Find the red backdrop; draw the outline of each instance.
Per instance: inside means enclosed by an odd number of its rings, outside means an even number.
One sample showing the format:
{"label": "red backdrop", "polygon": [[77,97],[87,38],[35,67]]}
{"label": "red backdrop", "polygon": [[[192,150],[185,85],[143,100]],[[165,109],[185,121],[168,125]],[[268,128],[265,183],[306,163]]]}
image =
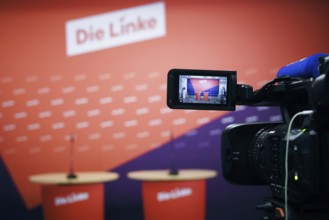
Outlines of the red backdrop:
{"label": "red backdrop", "polygon": [[279,67],[297,59],[319,52],[329,52],[328,42],[329,37],[327,9],[329,9],[327,1],[274,1],[270,2],[258,1],[238,1],[232,2],[207,0],[203,1],[192,0],[186,1],[165,0],[166,26],[166,36],[155,39],[70,57],[66,56],[65,33],[65,21],[146,4],[154,1],[145,0],[115,1],[40,1],[36,0],[25,2],[15,0],[0,4],[0,26],[2,30],[0,37],[0,143],[1,155],[27,207],[32,208],[41,202],[39,187],[28,182],[29,175],[37,173],[67,171],[70,151],[68,137],[72,132],[78,137],[74,147],[75,167],[77,171],[109,170],[137,157],[169,141],[171,131],[177,137],[226,113],[225,112],[203,111],[172,111],[166,107],[166,79],[167,71],[172,68],[223,69],[238,70],[238,83],[248,83],[257,88],[274,77]]}

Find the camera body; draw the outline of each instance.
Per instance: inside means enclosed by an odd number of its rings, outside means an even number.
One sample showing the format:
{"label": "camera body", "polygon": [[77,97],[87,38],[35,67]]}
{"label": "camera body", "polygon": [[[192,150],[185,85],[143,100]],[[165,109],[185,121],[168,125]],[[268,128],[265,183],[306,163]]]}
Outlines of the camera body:
{"label": "camera body", "polygon": [[316,106],[313,102],[312,91],[314,82],[310,80],[292,80],[288,78],[282,81],[274,83],[266,86],[265,92],[256,92],[253,100],[249,105],[259,105],[268,104],[280,106],[282,114],[283,122],[279,123],[237,124],[230,125],[223,131],[221,141],[222,170],[224,178],[233,184],[248,185],[269,185],[272,191],[272,196],[277,199],[284,199],[285,167],[285,152],[288,135],[287,136],[288,123],[295,113],[305,110],[314,110],[313,116],[302,117],[294,122],[293,126],[289,134],[288,165],[288,194],[289,202],[296,204],[300,204],[322,198],[324,194],[328,195],[329,191],[329,183],[325,171],[329,171],[329,167],[325,161],[329,159],[329,154],[328,129],[320,125],[320,121],[322,123],[328,119],[329,111],[324,115],[320,114],[317,110],[321,106]]}
{"label": "camera body", "polygon": [[[247,185],[269,185],[272,191],[272,197],[283,200],[284,196],[285,170],[285,149],[287,125],[283,124],[270,123],[270,124],[261,123],[259,124],[237,124],[229,126],[225,129],[222,135],[222,169],[224,178],[228,181],[234,184]],[[289,195],[289,202],[300,204],[308,201],[314,195],[321,191],[320,186],[320,159],[318,139],[318,135],[316,131],[310,130],[293,129],[290,134],[289,155],[288,191]]]}
{"label": "camera body", "polygon": [[[278,76],[254,92],[252,87],[248,85],[236,84],[236,71],[219,71],[176,69],[168,71],[168,83],[167,104],[170,108],[179,109],[226,110],[235,110],[235,105],[260,106],[280,106],[283,122],[279,123],[235,124],[230,125],[223,131],[221,139],[221,148],[222,170],[224,178],[231,183],[241,185],[269,185],[272,191],[273,199],[284,200],[285,181],[287,181],[288,203],[297,205],[314,204],[329,204],[329,100],[329,56],[321,58],[318,70],[321,71],[317,77],[299,78],[295,76]],[[288,125],[295,114],[307,110],[313,114],[297,118],[288,132]],[[288,152],[288,163],[286,164],[286,152]],[[209,101],[209,96],[213,97],[215,101]],[[285,170],[289,170],[286,179]],[[184,90],[188,90],[184,96]],[[208,97],[204,98],[206,92]]]}

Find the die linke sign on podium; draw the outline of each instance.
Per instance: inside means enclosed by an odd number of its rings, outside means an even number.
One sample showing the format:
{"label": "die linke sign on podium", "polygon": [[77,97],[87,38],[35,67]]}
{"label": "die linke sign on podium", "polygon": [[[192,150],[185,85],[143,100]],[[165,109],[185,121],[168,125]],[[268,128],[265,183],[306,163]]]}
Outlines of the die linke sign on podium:
{"label": "die linke sign on podium", "polygon": [[66,50],[68,56],[72,56],[123,45],[157,38],[164,36],[166,32],[165,11],[165,2],[157,2],[144,5],[111,12],[72,20],[66,22]]}

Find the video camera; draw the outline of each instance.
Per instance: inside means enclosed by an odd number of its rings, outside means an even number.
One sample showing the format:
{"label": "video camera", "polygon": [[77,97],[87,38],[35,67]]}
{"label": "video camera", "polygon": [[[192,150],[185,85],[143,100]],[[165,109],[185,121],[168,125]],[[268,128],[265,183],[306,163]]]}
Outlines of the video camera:
{"label": "video camera", "polygon": [[292,219],[307,219],[315,214],[321,219],[328,219],[329,205],[329,56],[325,54],[316,54],[281,68],[275,78],[256,91],[250,85],[237,84],[236,71],[228,71],[177,69],[170,70],[168,76],[167,105],[172,109],[225,110],[235,111],[236,105],[259,106],[276,106],[280,107],[283,122],[279,123],[231,124],[222,132],[221,145],[222,172],[225,179],[233,184],[246,185],[269,185],[273,196],[265,200],[264,204],[257,207],[269,213],[274,213],[273,219],[288,219],[288,210]]}

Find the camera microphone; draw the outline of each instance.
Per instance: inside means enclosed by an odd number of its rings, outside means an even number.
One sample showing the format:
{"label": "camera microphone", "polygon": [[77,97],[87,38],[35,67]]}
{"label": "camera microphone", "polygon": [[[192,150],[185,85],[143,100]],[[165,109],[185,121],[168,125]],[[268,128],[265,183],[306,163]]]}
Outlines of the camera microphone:
{"label": "camera microphone", "polygon": [[320,62],[320,58],[328,56],[328,54],[322,53],[318,53],[311,56],[306,57],[298,61],[289,64],[283,67],[278,71],[277,76],[277,77],[286,76],[296,77],[303,78],[312,78],[310,77],[317,78],[320,74],[320,69],[319,71]]}

